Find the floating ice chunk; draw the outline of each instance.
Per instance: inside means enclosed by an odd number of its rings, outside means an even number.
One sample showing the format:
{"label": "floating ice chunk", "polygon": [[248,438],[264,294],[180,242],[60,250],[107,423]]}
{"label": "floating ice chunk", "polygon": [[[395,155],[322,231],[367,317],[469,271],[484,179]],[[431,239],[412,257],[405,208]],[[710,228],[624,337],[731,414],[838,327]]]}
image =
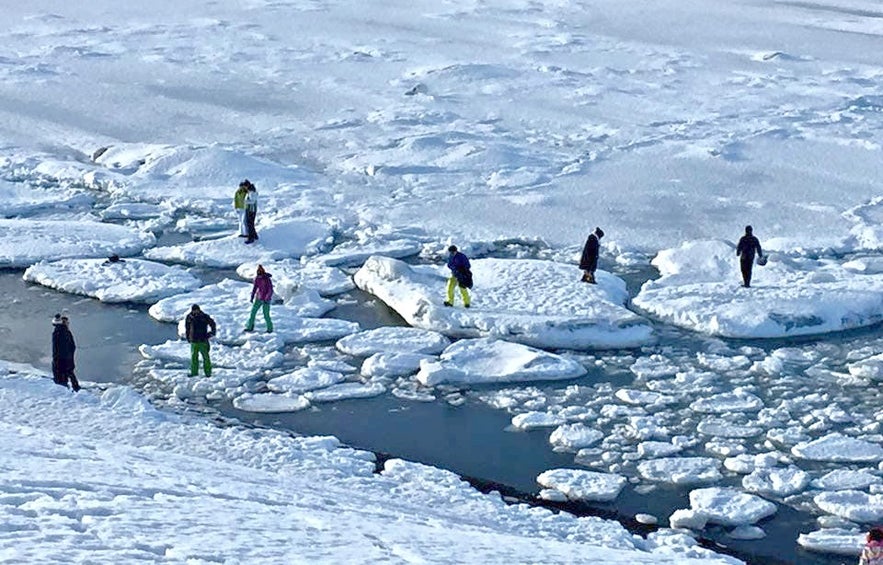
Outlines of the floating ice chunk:
{"label": "floating ice chunk", "polygon": [[677,365],[667,358],[658,354],[654,354],[646,357],[640,357],[630,366],[630,370],[638,377],[644,379],[650,379],[674,376],[682,369]]}
{"label": "floating ice chunk", "polygon": [[653,441],[645,441],[638,444],[637,449],[638,454],[643,458],[656,458],[667,457],[676,454],[683,450],[683,447],[675,445],[669,442]]}
{"label": "floating ice chunk", "polygon": [[366,359],[362,364],[360,374],[366,377],[384,377],[393,378],[413,375],[419,371],[421,362],[435,360],[435,356],[416,353],[375,353]]}
{"label": "floating ice chunk", "polygon": [[550,444],[556,447],[571,451],[575,451],[593,445],[604,438],[604,433],[598,430],[589,427],[581,423],[559,425],[551,434],[549,440]]}
{"label": "floating ice chunk", "polygon": [[820,553],[827,553],[841,555],[858,556],[861,552],[865,542],[865,533],[836,528],[825,528],[814,532],[798,534],[797,544],[808,550]]}
{"label": "floating ice chunk", "polygon": [[689,509],[678,509],[673,512],[669,518],[669,523],[671,528],[684,528],[699,531],[705,528],[709,518],[704,513]]}
{"label": "floating ice chunk", "polygon": [[812,486],[815,488],[834,491],[839,490],[860,490],[867,489],[869,486],[881,483],[881,478],[873,474],[867,470],[862,470],[836,469],[812,481]]}
{"label": "floating ice chunk", "polygon": [[818,439],[796,445],[791,450],[792,454],[800,458],[817,461],[846,462],[877,462],[883,460],[883,448],[878,444],[851,437],[845,436],[839,433],[832,433]]}
{"label": "floating ice chunk", "polygon": [[720,462],[716,459],[704,457],[674,457],[653,459],[639,463],[637,467],[638,472],[641,477],[651,481],[683,485],[713,482],[721,479]]}
{"label": "floating ice chunk", "polygon": [[308,367],[299,369],[287,374],[272,379],[267,382],[267,387],[270,391],[280,393],[288,393],[299,394],[318,389],[325,388],[344,381],[345,377],[342,373],[315,368]]}
{"label": "floating ice chunk", "polygon": [[93,205],[95,198],[83,190],[59,189],[50,189],[28,185],[23,183],[11,183],[0,179],[0,193],[4,197],[0,201],[0,217],[26,216],[44,211],[55,210],[88,209]]}
{"label": "floating ice chunk", "polygon": [[756,526],[746,525],[742,525],[736,527],[727,534],[731,539],[746,540],[756,540],[765,538],[767,533],[761,528]]}
{"label": "floating ice chunk", "polygon": [[339,340],[336,345],[339,350],[352,356],[363,357],[382,352],[395,353],[413,353],[433,355],[439,354],[451,345],[451,341],[446,337],[438,332],[409,327],[400,327],[386,326],[353,334]]}
{"label": "floating ice chunk", "polygon": [[804,428],[796,426],[795,427],[772,429],[767,431],[766,435],[767,439],[774,443],[782,446],[791,447],[800,443],[810,441],[811,438]]}
{"label": "floating ice chunk", "polygon": [[360,266],[372,255],[384,256],[399,259],[416,255],[422,251],[422,243],[416,240],[402,239],[391,239],[369,242],[347,242],[334,248],[331,252],[316,257],[315,260],[327,266]]}
{"label": "floating ice chunk", "polygon": [[162,216],[170,216],[173,210],[166,206],[161,206],[152,204],[137,202],[119,202],[109,206],[100,213],[102,220],[140,220],[153,219]]}
{"label": "floating ice chunk", "polygon": [[654,525],[658,524],[658,518],[654,515],[642,513],[635,514],[635,519],[638,523],[648,525]]}
{"label": "floating ice chunk", "polygon": [[706,398],[701,398],[691,403],[690,408],[695,411],[701,413],[724,414],[735,412],[755,412],[763,408],[763,401],[753,394],[743,391],[738,390],[736,391],[717,394]]}
{"label": "floating ice chunk", "polygon": [[250,245],[244,244],[244,240],[235,234],[221,238],[187,243],[182,245],[154,248],[144,253],[147,258],[156,260],[219,268],[234,268],[246,262],[260,263],[300,256],[315,252],[322,247],[331,234],[329,225],[312,220],[291,220],[277,223],[259,230],[259,239]]}
{"label": "floating ice chunk", "polygon": [[777,508],[775,504],[755,495],[745,493],[733,488],[709,487],[691,491],[689,496],[691,507],[694,511],[704,514],[709,522],[729,526],[735,526],[752,524],[775,513]]}
{"label": "floating ice chunk", "polygon": [[560,491],[553,489],[541,489],[538,496],[541,500],[556,502],[566,502],[568,499],[567,495]]}
{"label": "floating ice chunk", "polygon": [[557,490],[565,494],[568,499],[574,500],[597,501],[605,502],[615,500],[627,482],[626,478],[620,475],[594,472],[586,470],[570,469],[553,469],[544,472],[537,477],[537,482],[544,487]]}
{"label": "floating ice chunk", "polygon": [[618,399],[628,404],[637,405],[642,405],[648,408],[659,407],[677,402],[677,398],[667,395],[654,392],[629,389],[620,389],[614,394]]}
{"label": "floating ice chunk", "polygon": [[24,268],[40,261],[50,261],[74,258],[104,258],[116,254],[124,257],[140,253],[147,247],[154,245],[156,241],[152,234],[117,225],[85,221],[8,220],[0,218],[0,268]]}
{"label": "floating ice chunk", "polygon": [[[232,368],[248,371],[278,367],[283,361],[283,355],[272,347],[259,343],[249,342],[245,347],[231,347],[221,344],[213,344],[211,350],[211,358],[213,366]],[[189,367],[191,357],[190,346],[185,340],[169,340],[162,344],[156,345],[140,345],[139,352],[146,358],[176,362]]]}
{"label": "floating ice chunk", "polygon": [[484,339],[461,340],[448,347],[442,354],[438,362],[423,362],[417,377],[418,381],[427,386],[434,386],[442,382],[459,383],[491,383],[570,379],[582,376],[586,371],[584,367],[576,361],[524,345],[498,340],[483,338]]}
{"label": "floating ice chunk", "polygon": [[125,302],[148,303],[166,297],[193,290],[201,285],[200,281],[187,271],[176,266],[171,267],[158,263],[137,259],[128,259],[112,262],[102,259],[66,259],[49,263],[42,261],[28,268],[23,275],[24,280],[36,283],[65,292],[93,297],[103,302],[114,303]]}
{"label": "floating ice chunk", "polygon": [[355,382],[349,382],[334,385],[327,388],[305,393],[305,396],[312,402],[335,402],[340,400],[370,398],[381,395],[386,392],[386,388],[383,384],[374,382],[366,384]]}
{"label": "floating ice chunk", "polygon": [[883,380],[883,354],[879,354],[847,365],[848,370],[851,375],[875,381]]}
{"label": "floating ice chunk", "polygon": [[843,268],[860,274],[878,274],[883,273],[883,257],[878,257],[862,257],[848,261],[843,264]]}
{"label": "floating ice chunk", "polygon": [[858,523],[877,523],[883,520],[883,495],[877,494],[869,494],[855,490],[842,490],[840,491],[828,491],[820,493],[813,498],[814,503],[823,511]]}
{"label": "floating ice chunk", "polygon": [[702,420],[697,427],[697,431],[703,435],[726,438],[748,438],[757,436],[763,433],[763,428],[755,426],[734,423],[722,418],[716,417],[710,417]]}
{"label": "floating ice chunk", "polygon": [[530,430],[534,429],[559,426],[565,423],[566,419],[558,415],[545,412],[526,412],[528,413],[518,414],[512,418],[511,423],[513,428],[521,430]]}
{"label": "floating ice chunk", "polygon": [[277,413],[294,412],[306,409],[310,406],[309,400],[303,396],[299,395],[263,393],[261,394],[245,394],[234,399],[233,402],[234,407],[243,411],[259,413]]}
{"label": "floating ice chunk", "polygon": [[[316,291],[322,296],[333,296],[344,293],[356,288],[351,276],[337,268],[326,266],[314,261],[303,263],[299,260],[288,259],[280,261],[273,261],[262,263],[267,272],[272,273],[274,282],[274,290],[280,297],[287,298],[307,289]],[[254,278],[258,262],[247,262],[237,267],[237,273],[240,277],[250,280]]]}
{"label": "floating ice chunk", "polygon": [[723,438],[715,438],[705,443],[705,449],[707,453],[719,457],[730,457],[745,453],[746,449],[742,443],[736,440]]}
{"label": "floating ice chunk", "polygon": [[809,483],[810,477],[806,472],[796,467],[780,468],[768,468],[757,468],[742,479],[742,485],[744,489],[750,492],[766,496],[783,498],[803,491]]}
{"label": "floating ice chunk", "polygon": [[803,262],[771,261],[766,267],[754,269],[755,279],[751,289],[739,288],[740,277],[738,263],[732,244],[721,241],[686,242],[679,248],[661,251],[653,261],[662,274],[660,279],[646,282],[632,303],[670,323],[705,333],[737,338],[767,338],[826,333],[871,325],[883,319],[883,275],[859,275],[845,269],[834,261]]}
{"label": "floating ice chunk", "polygon": [[[628,295],[624,281],[604,272],[597,273],[598,286],[579,283],[579,271],[573,266],[548,261],[495,259],[477,259],[472,264],[477,293],[471,309],[447,308],[442,305],[442,295],[449,273],[445,267],[410,266],[394,259],[376,256],[368,259],[353,278],[359,287],[377,296],[414,326],[438,331],[452,337],[469,337],[492,336],[538,347],[583,349],[597,347],[628,347],[642,345],[651,341],[652,330],[646,321],[625,308]],[[533,290],[529,293],[513,293],[512,289],[528,286]]]}
{"label": "floating ice chunk", "polygon": [[724,467],[731,471],[742,474],[748,474],[759,468],[765,468],[774,467],[779,464],[778,454],[774,453],[765,453],[761,454],[741,454],[730,457],[724,460]]}

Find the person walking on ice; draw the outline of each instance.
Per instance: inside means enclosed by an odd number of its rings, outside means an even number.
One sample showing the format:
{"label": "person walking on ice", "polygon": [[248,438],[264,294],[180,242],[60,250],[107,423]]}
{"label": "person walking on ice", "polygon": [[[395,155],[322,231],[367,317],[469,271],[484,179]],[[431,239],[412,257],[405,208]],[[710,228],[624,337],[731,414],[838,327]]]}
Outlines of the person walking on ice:
{"label": "person walking on ice", "polygon": [[76,347],[74,339],[69,327],[69,320],[66,309],[61,314],[56,314],[53,319],[52,353],[53,351],[52,363],[53,381],[61,386],[70,387],[75,393],[81,389],[77,378],[74,373],[75,367],[75,353]]}
{"label": "person walking on ice", "polygon": [[258,194],[254,184],[246,180],[247,184],[247,192],[244,200],[245,208],[245,217],[247,240],[244,242],[249,245],[259,238],[256,231],[255,225],[258,206]]}
{"label": "person walking on ice", "polygon": [[249,319],[246,326],[245,331],[249,332],[254,331],[255,320],[258,309],[261,308],[263,313],[267,333],[273,333],[273,324],[270,315],[270,306],[273,295],[273,285],[270,274],[266,272],[262,265],[258,265],[256,275],[251,294],[251,299],[252,305]]}
{"label": "person walking on ice", "polygon": [[757,255],[759,264],[765,264],[766,260],[763,254],[758,238],[753,235],[753,227],[749,225],[745,227],[745,233],[740,239],[736,248],[736,255],[740,257],[740,265],[743,282],[742,286],[748,288],[751,282],[753,265]]}
{"label": "person walking on ice", "polygon": [[212,370],[209,339],[216,334],[216,325],[214,320],[200,309],[199,305],[193,304],[190,312],[185,319],[185,329],[186,337],[191,347],[191,354],[190,377],[198,376],[199,356],[202,355],[204,375],[210,378]]}
{"label": "person walking on ice", "polygon": [[589,235],[583,249],[579,265],[579,268],[583,270],[583,275],[580,282],[586,282],[592,284],[596,284],[595,273],[597,269],[600,246],[600,239],[605,235],[600,227],[596,227],[594,231]]}
{"label": "person walking on ice", "polygon": [[451,245],[448,249],[449,257],[447,261],[447,266],[451,271],[452,275],[448,280],[446,298],[444,305],[449,307],[453,306],[454,298],[454,288],[459,285],[462,300],[465,308],[470,308],[471,302],[468,289],[473,287],[473,282],[470,262],[466,255],[459,251],[455,245]]}
{"label": "person walking on ice", "polygon": [[234,208],[237,214],[239,232],[238,237],[248,237],[248,234],[246,222],[246,215],[245,200],[247,195],[249,182],[246,178],[240,184],[234,196]]}

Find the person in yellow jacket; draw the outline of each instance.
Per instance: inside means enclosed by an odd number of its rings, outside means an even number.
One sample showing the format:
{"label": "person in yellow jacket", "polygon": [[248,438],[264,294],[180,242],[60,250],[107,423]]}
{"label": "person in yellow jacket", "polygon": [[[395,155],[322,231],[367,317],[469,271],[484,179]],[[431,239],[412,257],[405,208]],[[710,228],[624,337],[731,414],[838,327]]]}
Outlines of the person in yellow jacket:
{"label": "person in yellow jacket", "polygon": [[234,198],[234,208],[237,214],[239,230],[239,237],[248,237],[248,233],[246,223],[246,212],[245,201],[250,182],[246,179],[240,183],[238,189],[235,193]]}

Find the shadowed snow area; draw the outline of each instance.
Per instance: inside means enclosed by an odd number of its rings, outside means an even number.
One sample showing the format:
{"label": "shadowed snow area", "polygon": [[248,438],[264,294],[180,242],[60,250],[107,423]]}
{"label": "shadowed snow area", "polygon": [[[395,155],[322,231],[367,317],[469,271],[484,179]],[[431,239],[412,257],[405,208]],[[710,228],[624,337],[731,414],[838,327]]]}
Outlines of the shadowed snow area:
{"label": "shadowed snow area", "polygon": [[463,309],[457,296],[456,308],[443,306],[445,285],[450,273],[446,267],[412,266],[390,258],[376,256],[369,259],[355,275],[354,280],[359,287],[375,295],[396,311],[412,325],[440,332],[451,337],[469,337],[490,336],[539,347],[580,349],[592,348],[635,347],[652,342],[652,330],[647,322],[622,306],[628,299],[625,284],[621,279],[603,271],[597,273],[598,285],[580,283],[580,271],[574,267],[549,261],[490,259],[479,259],[471,262],[475,283],[471,308]]}

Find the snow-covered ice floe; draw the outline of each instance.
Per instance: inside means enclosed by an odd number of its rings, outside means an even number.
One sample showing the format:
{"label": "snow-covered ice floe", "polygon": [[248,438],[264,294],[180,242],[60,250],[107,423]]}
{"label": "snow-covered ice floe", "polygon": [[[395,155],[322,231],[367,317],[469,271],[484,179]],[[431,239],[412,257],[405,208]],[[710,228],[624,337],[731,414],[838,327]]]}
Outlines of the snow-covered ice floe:
{"label": "snow-covered ice floe", "polygon": [[486,338],[479,339],[464,339],[456,342],[443,351],[438,361],[423,361],[416,378],[422,384],[432,386],[442,383],[477,384],[488,384],[533,381],[573,379],[582,376],[586,373],[586,369],[577,361],[520,344]]}
{"label": "snow-covered ice floe", "polygon": [[866,532],[858,532],[837,528],[826,528],[815,531],[799,534],[797,541],[798,545],[808,550],[823,553],[853,556],[859,556],[865,543]]}
{"label": "snow-covered ice floe", "polygon": [[191,242],[180,245],[154,248],[147,251],[144,255],[149,259],[218,268],[234,268],[246,262],[259,263],[298,257],[316,252],[324,246],[332,234],[329,225],[312,220],[299,219],[276,223],[268,226],[260,225],[258,231],[259,239],[251,244],[247,244],[236,233],[222,238]]}
{"label": "snow-covered ice floe", "polygon": [[69,259],[50,262],[42,261],[26,269],[23,276],[24,280],[36,283],[65,292],[93,297],[103,302],[115,303],[122,302],[150,303],[162,298],[197,289],[202,284],[195,276],[178,266],[170,266],[145,260],[129,258],[113,262],[103,259]]}
{"label": "snow-covered ice floe", "polygon": [[[266,271],[272,275],[274,284],[274,292],[283,298],[287,298],[305,290],[314,290],[322,296],[334,296],[356,288],[351,276],[336,267],[330,267],[315,261],[300,262],[301,260],[288,259],[279,261],[269,261],[262,263]],[[245,279],[250,280],[254,278],[258,262],[250,261],[238,266],[236,270],[238,275]]]}
{"label": "snow-covered ice floe", "polygon": [[545,471],[537,477],[537,483],[546,488],[563,493],[568,499],[575,500],[608,502],[617,498],[622,489],[627,483],[627,479],[621,475],[576,469],[565,469],[561,468]]}
{"label": "snow-covered ice floe", "polygon": [[156,240],[152,234],[117,225],[85,221],[13,220],[0,220],[0,268],[24,268],[42,260],[49,261],[73,258],[98,258],[113,255],[128,256],[138,254],[146,248],[155,244]]}
{"label": "snow-covered ice floe", "polygon": [[246,393],[233,399],[233,403],[234,407],[242,411],[259,413],[277,413],[296,412],[310,407],[310,401],[302,395],[282,393],[282,394],[267,393],[251,394]]}
{"label": "snow-covered ice floe", "polygon": [[423,248],[421,241],[406,239],[391,239],[367,242],[347,242],[337,246],[329,253],[317,256],[315,260],[328,266],[361,266],[371,255],[376,255],[399,259],[417,255]]}
{"label": "snow-covered ice floe", "polygon": [[413,266],[391,258],[375,256],[368,259],[353,278],[360,288],[375,295],[400,314],[411,325],[440,332],[452,337],[495,337],[543,348],[611,348],[640,346],[653,341],[652,331],[647,321],[625,308],[628,296],[624,281],[602,270],[597,273],[598,285],[580,283],[580,272],[576,267],[556,262],[535,260],[478,259],[471,262],[475,284],[471,309],[443,307],[445,287],[449,274],[444,266]]}
{"label": "snow-covered ice floe", "polygon": [[[273,342],[265,342],[258,340],[250,340],[243,345],[232,347],[221,344],[212,344],[210,356],[213,366],[236,369],[246,372],[250,372],[261,369],[268,369],[280,366],[283,361],[283,355],[278,350],[278,344]],[[141,345],[138,350],[144,358],[174,362],[186,367],[190,366],[191,352],[188,342],[181,340],[170,340],[158,345]]]}
{"label": "snow-covered ice floe", "polygon": [[342,338],[336,343],[336,347],[341,351],[347,354],[359,357],[365,357],[378,353],[411,353],[433,355],[441,354],[452,342],[443,335],[437,332],[417,328],[388,326],[365,331]]}
{"label": "snow-covered ice floe", "polygon": [[87,209],[93,205],[94,197],[81,189],[74,190],[68,189],[54,189],[32,186],[22,183],[13,183],[0,179],[0,218],[20,217],[47,211]]}
{"label": "snow-covered ice floe", "polygon": [[753,494],[748,494],[732,488],[710,487],[692,490],[689,497],[692,510],[703,515],[709,523],[713,523],[728,526],[750,525],[774,514],[777,508],[775,504]]}
{"label": "snow-covered ice floe", "polygon": [[640,462],[637,467],[638,473],[645,480],[680,485],[686,485],[716,482],[722,478],[720,471],[721,463],[716,459],[705,457],[667,457]]}
{"label": "snow-covered ice floe", "polygon": [[848,436],[835,432],[814,440],[799,443],[791,449],[792,454],[799,458],[816,461],[847,462],[878,462],[883,460],[883,445]]}
{"label": "snow-covered ice floe", "polygon": [[871,325],[883,320],[883,274],[864,274],[851,269],[834,260],[791,259],[774,253],[766,266],[755,266],[751,288],[742,288],[739,262],[732,244],[717,240],[687,242],[678,247],[661,251],[652,261],[662,275],[659,279],[646,282],[633,302],[636,306],[668,323],[709,334],[735,338],[774,338],[834,332]]}

